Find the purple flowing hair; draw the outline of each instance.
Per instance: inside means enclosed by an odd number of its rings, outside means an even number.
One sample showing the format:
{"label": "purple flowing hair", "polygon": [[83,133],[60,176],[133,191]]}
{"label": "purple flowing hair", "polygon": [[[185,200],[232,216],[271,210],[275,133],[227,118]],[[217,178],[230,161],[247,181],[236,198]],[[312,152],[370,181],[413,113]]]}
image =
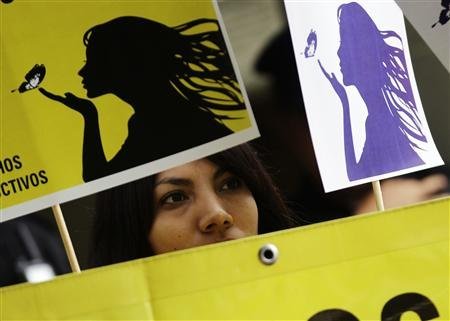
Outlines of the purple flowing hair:
{"label": "purple flowing hair", "polygon": [[[361,33],[360,37],[366,37],[365,41],[375,41],[377,42],[372,44],[372,48],[378,48],[378,68],[377,75],[380,87],[387,106],[398,127],[401,132],[408,140],[411,146],[422,149],[418,144],[428,142],[422,130],[422,123],[418,115],[418,111],[414,97],[403,48],[403,43],[401,38],[395,31],[380,31],[377,27],[372,19],[362,7],[356,2],[349,3],[341,5],[338,9],[338,20],[340,25],[351,29],[353,35],[357,34],[359,30],[370,31],[370,39],[367,40],[367,33]],[[350,16],[350,19],[342,19],[342,15],[344,11],[346,15]],[[397,47],[391,43],[396,41],[401,45]]]}

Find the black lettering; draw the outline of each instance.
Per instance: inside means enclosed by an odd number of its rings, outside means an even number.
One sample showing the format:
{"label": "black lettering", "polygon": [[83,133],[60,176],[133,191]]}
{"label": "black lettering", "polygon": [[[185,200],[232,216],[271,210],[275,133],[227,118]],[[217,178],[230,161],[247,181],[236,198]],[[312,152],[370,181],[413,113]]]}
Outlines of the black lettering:
{"label": "black lettering", "polygon": [[3,160],[4,165],[4,169],[8,172],[12,171],[14,168],[12,160],[8,158],[7,158]]}
{"label": "black lettering", "polygon": [[26,175],[24,179],[24,177],[20,177],[19,179],[19,183],[22,183],[18,185],[22,185],[27,189],[29,189],[29,179],[28,174],[27,177]]}
{"label": "black lettering", "polygon": [[9,186],[8,185],[6,182],[2,182],[0,185],[3,195],[7,196],[11,193],[10,192],[8,189],[5,189]]}
{"label": "black lettering", "polygon": [[48,178],[47,178],[45,170],[40,170],[39,173],[39,175],[41,179],[40,183],[42,184],[46,184],[48,182]]}
{"label": "black lettering", "polygon": [[18,192],[16,191],[15,180],[16,179],[11,179],[13,180],[9,180],[8,182],[10,186],[11,186],[14,193]]}
{"label": "black lettering", "polygon": [[35,187],[39,185],[39,178],[37,174],[36,173],[32,173],[30,176],[30,180],[32,185]]}
{"label": "black lettering", "polygon": [[19,180],[23,177],[19,177],[21,178],[15,179],[16,184],[17,182],[17,186],[19,190],[19,191],[23,191],[21,181]]}
{"label": "black lettering", "polygon": [[11,158],[13,159],[7,158],[6,158],[0,161],[0,171],[4,174],[12,171],[15,169],[20,169],[22,166],[22,164],[18,155],[15,155]]}
{"label": "black lettering", "polygon": [[[36,187],[41,184],[45,184],[49,181],[45,170],[41,170],[38,172],[34,173],[9,180],[0,184],[0,195],[8,196],[12,193],[17,193],[22,191],[27,190],[31,187]],[[21,162],[20,165],[16,165],[21,167]],[[2,163],[0,160],[0,164]]]}
{"label": "black lettering", "polygon": [[420,294],[416,293],[403,293],[393,298],[386,303],[383,308],[381,316],[381,321],[400,321],[402,314],[409,311],[414,312],[419,316],[422,321],[432,320],[439,317],[439,314],[434,304],[426,297]]}
{"label": "black lettering", "polygon": [[308,319],[308,321],[359,321],[359,319],[351,313],[347,311],[339,309],[329,309],[327,310],[321,311],[315,314],[315,315]]}
{"label": "black lettering", "polygon": [[19,155],[14,155],[12,159],[13,159],[14,164],[14,168],[16,169],[20,169],[22,167],[22,163],[21,163]]}

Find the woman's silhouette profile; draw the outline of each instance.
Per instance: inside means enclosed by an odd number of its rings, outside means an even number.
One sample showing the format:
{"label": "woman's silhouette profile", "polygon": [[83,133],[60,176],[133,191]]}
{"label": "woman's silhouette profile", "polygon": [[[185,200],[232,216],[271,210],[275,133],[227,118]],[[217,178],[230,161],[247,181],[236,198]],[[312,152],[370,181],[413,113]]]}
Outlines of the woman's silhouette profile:
{"label": "woman's silhouette profile", "polygon": [[[400,36],[393,31],[380,31],[367,13],[358,3],[353,2],[339,6],[338,17],[340,29],[340,46],[338,51],[344,86],[354,85],[367,106],[368,115],[365,124],[366,138],[360,160],[356,159],[353,141],[349,102],[345,88],[338,80],[334,73],[329,74],[319,61],[320,68],[340,98],[343,108],[343,118],[345,153],[347,175],[350,181],[382,174],[420,165],[424,163],[414,149],[428,141],[422,131],[422,126],[418,115],[418,111],[413,94]],[[392,45],[392,40],[400,43],[399,47]]]}
{"label": "woman's silhouette profile", "polygon": [[88,98],[93,98],[110,93],[115,95],[130,105],[135,110],[128,123],[128,136],[121,148],[111,160],[106,159],[101,140],[96,107],[91,101],[77,97],[69,92],[62,96],[56,95],[42,88],[39,89],[46,97],[60,102],[81,114],[84,119],[83,162],[83,180],[89,181],[164,157],[211,141],[232,133],[221,121],[229,117],[219,115],[220,111],[242,110],[245,106],[217,21],[208,19],[198,19],[176,27],[170,27],[154,21],[138,17],[120,17],[93,27],[84,34],[84,43],[86,47],[86,63],[79,72]]}

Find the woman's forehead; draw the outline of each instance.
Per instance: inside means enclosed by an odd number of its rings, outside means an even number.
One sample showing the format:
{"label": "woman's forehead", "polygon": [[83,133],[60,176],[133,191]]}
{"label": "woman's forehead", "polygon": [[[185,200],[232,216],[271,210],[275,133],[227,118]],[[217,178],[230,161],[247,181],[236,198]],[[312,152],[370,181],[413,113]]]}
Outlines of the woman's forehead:
{"label": "woman's forehead", "polygon": [[156,177],[156,181],[166,178],[171,177],[183,178],[206,177],[213,176],[220,170],[219,166],[212,162],[207,159],[202,159],[184,164],[158,173]]}

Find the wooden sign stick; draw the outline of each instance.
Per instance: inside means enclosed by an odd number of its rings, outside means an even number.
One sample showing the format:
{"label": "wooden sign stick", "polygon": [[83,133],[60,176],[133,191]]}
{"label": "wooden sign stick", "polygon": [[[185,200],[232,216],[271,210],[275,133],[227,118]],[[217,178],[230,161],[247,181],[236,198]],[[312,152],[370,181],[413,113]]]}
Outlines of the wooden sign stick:
{"label": "wooden sign stick", "polygon": [[375,199],[378,212],[379,211],[384,211],[385,209],[383,199],[382,192],[379,179],[376,181],[372,182],[373,192],[374,190]]}
{"label": "wooden sign stick", "polygon": [[59,230],[69,262],[70,266],[71,266],[72,272],[79,273],[81,272],[77,258],[75,254],[71,239],[70,238],[64,218],[59,204],[52,206],[52,210]]}

